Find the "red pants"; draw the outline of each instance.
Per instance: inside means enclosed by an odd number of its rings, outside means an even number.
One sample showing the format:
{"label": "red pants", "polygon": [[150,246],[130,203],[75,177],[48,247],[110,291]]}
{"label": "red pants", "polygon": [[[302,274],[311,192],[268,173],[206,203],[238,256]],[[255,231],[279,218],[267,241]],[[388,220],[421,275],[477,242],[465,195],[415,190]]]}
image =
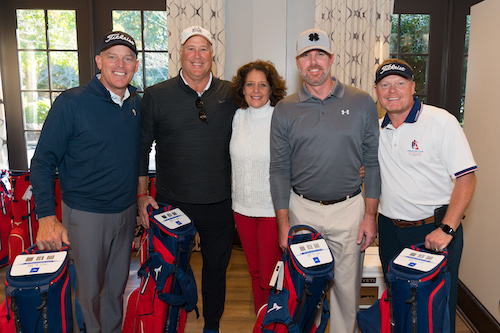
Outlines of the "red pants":
{"label": "red pants", "polygon": [[255,312],[257,313],[261,306],[267,303],[270,292],[269,282],[277,261],[281,260],[282,252],[278,244],[278,232],[275,217],[248,217],[234,212],[234,219],[247,261],[252,281],[252,287],[254,299]]}

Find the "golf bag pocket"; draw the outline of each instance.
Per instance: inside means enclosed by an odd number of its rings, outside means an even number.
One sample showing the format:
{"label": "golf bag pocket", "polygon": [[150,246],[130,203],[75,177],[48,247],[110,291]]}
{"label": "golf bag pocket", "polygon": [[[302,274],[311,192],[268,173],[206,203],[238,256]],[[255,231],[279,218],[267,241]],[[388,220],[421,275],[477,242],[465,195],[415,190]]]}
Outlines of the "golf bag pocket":
{"label": "golf bag pocket", "polygon": [[69,261],[67,247],[55,252],[41,251],[34,245],[16,257],[6,276],[6,296],[8,308],[8,316],[14,318],[16,332],[37,333],[67,333],[72,332],[73,324],[71,297],[71,283],[68,265]]}
{"label": "golf bag pocket", "polygon": [[[380,332],[391,332],[386,329],[392,327],[392,332],[401,333],[405,332],[428,333],[448,333],[450,329],[449,298],[450,288],[450,273],[446,265],[448,254],[446,250],[441,253],[435,253],[425,249],[422,244],[403,249],[400,254],[391,260],[386,276],[388,287],[384,296],[371,307],[366,310],[358,312],[358,326],[363,333]],[[381,325],[376,327],[369,327],[379,315]],[[380,309],[389,306],[389,315]]]}
{"label": "golf bag pocket", "polygon": [[[297,333],[324,332],[327,325],[330,313],[326,296],[333,276],[334,260],[326,242],[318,232],[310,227],[302,225],[291,227],[288,240],[288,247],[285,251],[281,260],[277,265],[270,282],[271,290],[266,309],[263,307],[259,313],[253,332]],[[307,233],[293,233],[300,230],[307,230]]]}

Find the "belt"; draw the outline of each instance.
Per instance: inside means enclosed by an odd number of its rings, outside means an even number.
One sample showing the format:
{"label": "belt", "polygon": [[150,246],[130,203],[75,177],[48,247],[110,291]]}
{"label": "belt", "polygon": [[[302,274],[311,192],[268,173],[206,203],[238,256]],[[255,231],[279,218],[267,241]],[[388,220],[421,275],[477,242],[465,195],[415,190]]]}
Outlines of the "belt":
{"label": "belt", "polygon": [[415,221],[409,221],[397,219],[391,219],[387,217],[385,217],[392,221],[394,225],[400,228],[406,228],[423,225],[434,223],[435,219],[434,216],[432,216],[427,218]]}
{"label": "belt", "polygon": [[353,193],[339,199],[333,200],[329,200],[327,201],[323,200],[319,200],[311,199],[297,192],[297,191],[294,186],[293,189],[293,191],[298,195],[301,197],[311,201],[319,203],[322,205],[329,205],[338,203],[346,200],[347,199],[351,198],[361,193],[361,188],[356,191]]}

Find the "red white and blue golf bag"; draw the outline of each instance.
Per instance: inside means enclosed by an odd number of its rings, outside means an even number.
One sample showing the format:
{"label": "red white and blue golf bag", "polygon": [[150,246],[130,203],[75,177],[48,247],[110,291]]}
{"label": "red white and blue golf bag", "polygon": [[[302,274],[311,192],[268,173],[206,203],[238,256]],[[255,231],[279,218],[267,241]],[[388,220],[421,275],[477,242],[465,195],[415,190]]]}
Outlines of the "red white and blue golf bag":
{"label": "red white and blue golf bag", "polygon": [[[7,319],[14,321],[16,333],[73,333],[73,319],[71,295],[71,284],[77,282],[74,268],[70,263],[68,256],[68,249],[66,245],[59,251],[40,251],[35,244],[17,257],[7,273],[5,282],[7,309]],[[76,314],[80,330],[84,332],[83,321],[78,302],[76,300]]]}
{"label": "red white and blue golf bag", "polygon": [[183,333],[187,317],[187,313],[194,310],[199,314],[196,306],[198,297],[196,283],[190,264],[190,259],[193,247],[196,230],[192,221],[181,210],[170,205],[158,203],[160,208],[156,211],[150,206],[148,207],[150,228],[146,230],[145,236],[148,240],[147,249],[147,255],[138,272],[141,282],[140,287],[132,292],[128,300],[126,315],[122,332],[143,332],[154,333],[158,332]]}
{"label": "red white and blue golf bag", "polygon": [[3,267],[9,263],[9,250],[8,241],[11,228],[12,216],[12,199],[10,189],[10,185],[9,172],[5,170],[1,170],[0,173],[0,267]]}
{"label": "red white and blue golf bag", "polygon": [[430,252],[424,248],[423,244],[418,244],[404,250],[390,262],[386,278],[388,286],[382,297],[366,310],[359,311],[357,317],[359,330],[364,333],[450,333],[449,295],[450,291],[450,275],[448,267],[446,266],[448,254],[446,250],[441,253]]}
{"label": "red white and blue golf bag", "polygon": [[[314,332],[319,333],[325,331],[330,315],[327,298],[327,294],[334,274],[334,260],[326,242],[316,230],[308,226],[298,224],[290,229],[288,240],[288,247],[283,254],[282,261],[278,263],[271,281],[272,288],[267,304],[260,309],[253,332],[307,333]],[[294,233],[305,229],[308,233]]]}
{"label": "red white and blue golf bag", "polygon": [[38,222],[35,213],[35,204],[32,195],[32,187],[29,180],[29,171],[11,171],[10,174],[12,203],[12,229],[9,236],[9,264],[12,264],[16,256],[28,248],[36,243],[36,239],[38,228]]}

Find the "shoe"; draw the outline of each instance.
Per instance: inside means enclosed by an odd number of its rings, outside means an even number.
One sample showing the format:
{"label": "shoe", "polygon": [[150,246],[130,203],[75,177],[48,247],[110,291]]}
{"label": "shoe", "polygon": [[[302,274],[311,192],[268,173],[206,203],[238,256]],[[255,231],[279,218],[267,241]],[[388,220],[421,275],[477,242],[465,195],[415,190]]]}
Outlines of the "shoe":
{"label": "shoe", "polygon": [[203,331],[203,333],[220,333],[219,330],[209,330],[204,328]]}

